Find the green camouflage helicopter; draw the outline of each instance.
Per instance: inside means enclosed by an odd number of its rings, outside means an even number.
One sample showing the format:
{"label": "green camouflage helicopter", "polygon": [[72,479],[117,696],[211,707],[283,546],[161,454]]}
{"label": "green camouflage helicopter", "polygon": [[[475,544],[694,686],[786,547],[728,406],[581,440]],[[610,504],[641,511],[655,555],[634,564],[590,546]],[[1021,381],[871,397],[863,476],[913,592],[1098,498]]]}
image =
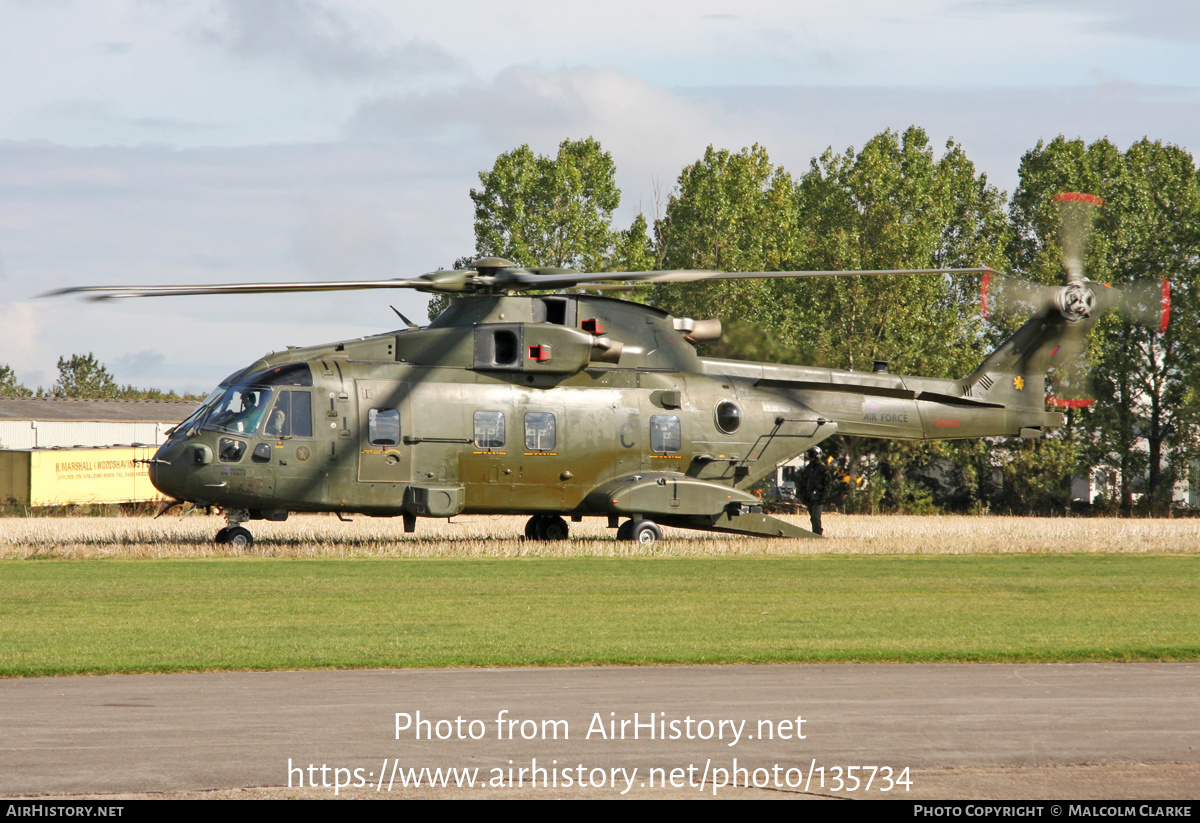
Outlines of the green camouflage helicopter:
{"label": "green camouflage helicopter", "polygon": [[[1062,412],[1046,411],[1045,373],[1049,367],[1080,358],[1085,334],[1104,311],[1121,306],[1141,322],[1166,322],[1167,297],[1124,294],[1082,276],[1084,218],[1063,235],[1068,283],[1060,288],[1023,283],[987,268],[875,272],[750,272],[665,271],[586,273],[518,266],[498,258],[477,259],[471,269],[433,272],[412,279],[193,286],[79,287],[54,293],[90,293],[94,299],[217,294],[250,294],[403,288],[453,296],[449,307],[429,324],[357,339],[272,353],[228,377],[148,460],[150,480],[174,501],[219,507],[227,520],[215,542],[248,547],[254,538],[242,524],[255,519],[285,520],[292,511],[403,517],[405,531],[414,532],[418,517],[448,518],[460,514],[528,514],[528,539],[566,540],[569,518],[604,517],[619,539],[650,543],[661,539],[660,525],[758,536],[813,537],[812,533],[766,514],[752,489],[783,464],[837,433],[878,438],[937,439],[1007,436],[1034,438],[1062,423]],[[1033,316],[970,374],[958,380],[889,374],[882,363],[872,373],[700,357],[695,344],[720,338],[721,321],[675,317],[648,305],[583,294],[524,294],[616,283],[681,283],[720,279],[907,274],[982,273],[986,300],[1028,304]],[[1087,205],[1099,198],[1068,194],[1063,202]]]}

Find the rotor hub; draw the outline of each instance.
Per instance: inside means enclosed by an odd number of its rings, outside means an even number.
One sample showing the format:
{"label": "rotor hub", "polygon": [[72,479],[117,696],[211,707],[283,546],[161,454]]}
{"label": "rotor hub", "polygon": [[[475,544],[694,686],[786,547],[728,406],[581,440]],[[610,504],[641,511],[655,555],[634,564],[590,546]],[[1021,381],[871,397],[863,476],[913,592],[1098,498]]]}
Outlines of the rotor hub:
{"label": "rotor hub", "polygon": [[1081,283],[1072,283],[1055,293],[1054,302],[1055,306],[1068,322],[1075,322],[1089,317],[1096,304],[1096,295],[1089,287]]}

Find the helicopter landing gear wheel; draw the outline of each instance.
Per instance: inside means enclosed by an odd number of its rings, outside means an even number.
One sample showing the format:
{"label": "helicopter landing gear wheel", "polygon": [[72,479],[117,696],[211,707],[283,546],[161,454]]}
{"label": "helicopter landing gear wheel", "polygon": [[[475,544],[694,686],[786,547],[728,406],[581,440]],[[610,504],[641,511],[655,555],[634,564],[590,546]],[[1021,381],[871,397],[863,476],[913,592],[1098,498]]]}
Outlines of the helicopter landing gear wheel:
{"label": "helicopter landing gear wheel", "polygon": [[530,540],[551,541],[561,541],[568,539],[569,529],[567,523],[562,517],[551,515],[534,515],[527,523],[525,527],[525,537]]}
{"label": "helicopter landing gear wheel", "polygon": [[662,538],[662,532],[658,525],[649,520],[640,520],[632,523],[629,530],[632,540],[637,543],[643,546],[649,546],[661,540]]}
{"label": "helicopter landing gear wheel", "polygon": [[240,526],[227,526],[218,531],[214,539],[217,544],[230,545],[239,548],[249,548],[253,543],[253,537],[250,531]]}
{"label": "helicopter landing gear wheel", "polygon": [[632,528],[634,521],[632,520],[627,520],[618,527],[616,538],[619,541],[632,541],[633,539]]}
{"label": "helicopter landing gear wheel", "polygon": [[540,532],[540,539],[548,541],[563,541],[568,539],[569,529],[567,522],[561,516],[545,516],[541,525]]}

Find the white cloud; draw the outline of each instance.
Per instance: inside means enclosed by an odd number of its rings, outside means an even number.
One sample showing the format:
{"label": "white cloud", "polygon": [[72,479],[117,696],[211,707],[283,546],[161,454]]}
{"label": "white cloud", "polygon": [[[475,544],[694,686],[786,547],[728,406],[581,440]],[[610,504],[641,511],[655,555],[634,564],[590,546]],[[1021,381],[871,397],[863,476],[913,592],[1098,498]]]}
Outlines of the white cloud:
{"label": "white cloud", "polygon": [[752,130],[741,123],[715,120],[711,111],[665,89],[614,69],[575,69],[545,73],[529,65],[505,69],[494,80],[461,85],[451,90],[382,96],[366,101],[349,121],[346,132],[351,138],[423,146],[444,157],[446,164],[462,164],[464,159],[478,164],[471,174],[470,185],[476,185],[475,170],[489,167],[498,154],[526,143],[540,153],[553,154],[563,139],[595,136],[614,157],[623,195],[623,214],[635,209],[640,200],[649,212],[653,180],[673,180],[682,166],[700,156],[708,142],[753,142]]}
{"label": "white cloud", "polygon": [[19,381],[31,389],[39,385],[49,386],[53,381],[55,358],[48,357],[48,342],[42,333],[53,330],[45,309],[26,302],[12,302],[0,300],[0,327],[4,332],[0,347],[0,362],[13,368]]}
{"label": "white cloud", "polygon": [[166,359],[163,354],[153,349],[146,349],[138,352],[125,354],[115,360],[111,365],[110,371],[119,384],[134,382],[147,376],[161,374],[166,363]]}
{"label": "white cloud", "polygon": [[362,279],[394,277],[400,275],[401,262],[398,244],[403,228],[390,221],[386,205],[379,202],[350,203],[344,199],[337,202],[319,201],[311,204],[294,236],[293,248],[306,276],[318,279]]}
{"label": "white cloud", "polygon": [[240,58],[276,60],[298,67],[317,76],[338,78],[395,77],[451,72],[458,70],[458,61],[437,44],[425,39],[398,40],[388,32],[387,20],[315,0],[220,0],[216,7],[216,21],[198,30],[200,40],[218,44]]}
{"label": "white cloud", "polygon": [[1009,0],[998,3],[964,3],[967,7],[986,8],[1006,7],[1022,13],[1062,9],[1067,10],[1077,15],[1077,25],[1083,29],[1136,37],[1165,42],[1195,42],[1200,40],[1200,9],[1195,4],[1170,0]]}

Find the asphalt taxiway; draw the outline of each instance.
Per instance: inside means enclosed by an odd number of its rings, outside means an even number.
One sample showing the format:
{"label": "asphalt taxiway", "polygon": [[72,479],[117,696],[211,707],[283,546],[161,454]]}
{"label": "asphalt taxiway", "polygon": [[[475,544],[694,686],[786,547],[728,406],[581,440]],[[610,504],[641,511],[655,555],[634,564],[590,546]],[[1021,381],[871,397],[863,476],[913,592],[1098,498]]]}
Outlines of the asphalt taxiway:
{"label": "asphalt taxiway", "polygon": [[[1046,775],[1087,774],[1090,796],[1200,798],[1200,663],[1134,663],[1126,664],[886,664],[256,672],[13,679],[0,681],[0,793],[6,796],[119,794],[281,787],[299,796],[424,796],[405,779],[469,775],[494,792],[533,791],[534,796],[636,795],[737,796],[730,778],[757,784],[760,791],[802,796],[918,797],[939,796],[1048,796]],[[1009,788],[978,788],[981,774],[1012,775]]]}

